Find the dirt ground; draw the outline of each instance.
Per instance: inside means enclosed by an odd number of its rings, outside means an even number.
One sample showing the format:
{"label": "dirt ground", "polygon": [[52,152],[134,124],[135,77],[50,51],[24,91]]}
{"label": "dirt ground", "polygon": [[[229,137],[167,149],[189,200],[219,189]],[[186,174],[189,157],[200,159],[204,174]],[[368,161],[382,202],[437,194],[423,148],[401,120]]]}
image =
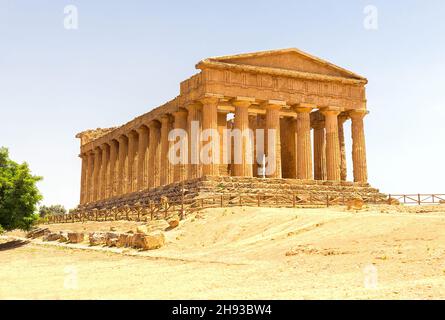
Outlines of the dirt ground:
{"label": "dirt ground", "polygon": [[[396,299],[445,299],[445,206],[434,210],[402,209],[375,207],[363,212],[348,212],[342,207],[323,209],[296,209],[242,208],[210,209],[186,219],[178,228],[165,232],[168,244],[159,250],[140,252],[130,249],[107,249],[93,250],[86,245],[43,244],[38,241],[29,243],[0,239],[0,299],[7,299]],[[108,230],[112,225],[120,231],[135,230],[136,222],[89,222],[85,223],[50,225],[51,230],[74,230],[93,231]],[[167,225],[164,221],[150,225],[150,229],[164,229]],[[21,232],[13,231],[5,236],[22,236]]]}

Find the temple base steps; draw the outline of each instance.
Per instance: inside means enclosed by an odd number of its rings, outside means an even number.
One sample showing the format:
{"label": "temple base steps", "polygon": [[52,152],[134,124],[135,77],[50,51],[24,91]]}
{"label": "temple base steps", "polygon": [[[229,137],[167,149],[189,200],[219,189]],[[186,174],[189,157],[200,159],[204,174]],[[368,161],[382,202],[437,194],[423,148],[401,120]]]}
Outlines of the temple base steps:
{"label": "temple base steps", "polygon": [[380,193],[378,189],[372,187],[368,184],[339,181],[304,180],[290,179],[279,179],[243,177],[209,176],[199,178],[141,191],[90,203],[79,207],[86,209],[100,209],[118,207],[126,205],[147,205],[151,203],[160,203],[162,198],[167,197],[169,203],[179,204],[183,200],[189,202],[194,200],[218,196],[223,196],[229,199],[241,196],[246,198],[273,196],[277,199],[281,197],[294,197],[298,200],[304,199],[308,202],[313,200],[317,202],[326,201],[334,204],[358,197],[369,203],[386,203],[387,195]]}

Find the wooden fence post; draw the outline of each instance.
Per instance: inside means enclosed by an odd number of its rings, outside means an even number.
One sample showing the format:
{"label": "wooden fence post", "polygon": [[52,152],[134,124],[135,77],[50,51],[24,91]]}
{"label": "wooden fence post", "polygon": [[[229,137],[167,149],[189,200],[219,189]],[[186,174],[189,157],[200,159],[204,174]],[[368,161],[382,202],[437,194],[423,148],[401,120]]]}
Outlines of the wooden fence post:
{"label": "wooden fence post", "polygon": [[326,206],[329,207],[329,194],[327,194],[326,197]]}
{"label": "wooden fence post", "polygon": [[421,205],[421,197],[419,193],[418,196],[418,205]]}
{"label": "wooden fence post", "polygon": [[260,194],[257,194],[257,204],[259,208],[260,206]]}
{"label": "wooden fence post", "polygon": [[296,196],[294,193],[292,196],[292,203],[294,209],[296,205]]}
{"label": "wooden fence post", "polygon": [[221,195],[220,200],[220,205],[222,209],[223,206],[223,195]]}

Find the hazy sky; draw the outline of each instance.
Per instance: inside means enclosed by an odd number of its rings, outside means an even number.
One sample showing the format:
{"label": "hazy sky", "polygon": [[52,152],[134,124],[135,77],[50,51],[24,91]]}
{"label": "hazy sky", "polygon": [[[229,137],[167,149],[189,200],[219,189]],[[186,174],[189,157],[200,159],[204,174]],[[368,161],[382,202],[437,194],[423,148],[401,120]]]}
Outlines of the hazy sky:
{"label": "hazy sky", "polygon": [[[14,161],[28,161],[33,172],[45,178],[39,185],[44,197],[43,204],[61,203],[70,208],[78,204],[80,177],[79,141],[75,137],[76,133],[86,129],[119,125],[175,97],[179,92],[179,82],[195,73],[194,64],[206,57],[280,48],[296,47],[367,77],[369,81],[367,87],[369,115],[365,122],[370,183],[385,193],[445,193],[445,150],[444,146],[445,128],[445,3],[441,0],[413,1],[214,1],[127,1],[0,0],[0,146],[7,146]],[[64,29],[64,8],[68,4],[78,8],[79,26],[77,30]],[[366,30],[364,7],[372,4],[378,11],[378,29]],[[350,154],[350,128],[346,125],[347,150]],[[348,167],[352,169],[351,158],[348,153]]]}

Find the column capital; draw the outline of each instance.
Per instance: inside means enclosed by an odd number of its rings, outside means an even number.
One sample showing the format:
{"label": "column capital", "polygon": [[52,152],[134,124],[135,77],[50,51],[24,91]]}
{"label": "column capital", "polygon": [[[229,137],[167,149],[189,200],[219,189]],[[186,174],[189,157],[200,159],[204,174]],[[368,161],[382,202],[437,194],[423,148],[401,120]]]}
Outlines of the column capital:
{"label": "column capital", "polygon": [[111,146],[107,143],[103,143],[100,147],[102,150],[105,150]]}
{"label": "column capital", "polygon": [[294,110],[298,113],[310,113],[312,110],[317,108],[318,107],[314,104],[306,103],[300,103],[292,106]]}
{"label": "column capital", "polygon": [[137,134],[138,133],[134,130],[132,130],[126,134],[128,138],[134,138]]}
{"label": "column capital", "polygon": [[157,120],[153,120],[148,123],[148,128],[151,129],[156,129],[160,128],[160,122]]}
{"label": "column capital", "polygon": [[348,113],[349,116],[353,119],[363,119],[368,113],[369,115],[369,111],[364,109],[359,109],[355,110],[350,110]]}
{"label": "column capital", "polygon": [[262,108],[272,110],[279,110],[283,107],[286,106],[286,102],[281,100],[267,100],[263,102],[262,101],[261,106]]}
{"label": "column capital", "polygon": [[198,101],[201,102],[203,104],[218,104],[220,100],[221,99],[225,97],[223,95],[207,93]]}
{"label": "column capital", "polygon": [[255,98],[247,97],[236,97],[230,100],[230,102],[236,107],[249,107],[253,103],[255,102]]}
{"label": "column capital", "polygon": [[147,132],[148,131],[148,127],[145,125],[141,125],[141,126],[136,129],[136,131],[139,133],[137,134],[142,134]]}
{"label": "column capital", "polygon": [[328,106],[330,107],[325,107],[320,109],[320,112],[325,116],[329,115],[333,115],[337,116],[338,115],[342,112],[342,108],[337,107],[333,106]]}
{"label": "column capital", "polygon": [[173,114],[176,118],[177,116],[179,117],[183,116],[186,117],[188,113],[188,112],[186,109],[182,108],[178,108],[178,110],[174,112],[173,113]]}
{"label": "column capital", "polygon": [[127,142],[128,141],[128,137],[124,134],[123,134],[119,136],[118,139],[119,143]]}
{"label": "column capital", "polygon": [[168,124],[170,120],[170,115],[166,114],[165,114],[161,116],[160,119],[161,123],[164,124]]}

